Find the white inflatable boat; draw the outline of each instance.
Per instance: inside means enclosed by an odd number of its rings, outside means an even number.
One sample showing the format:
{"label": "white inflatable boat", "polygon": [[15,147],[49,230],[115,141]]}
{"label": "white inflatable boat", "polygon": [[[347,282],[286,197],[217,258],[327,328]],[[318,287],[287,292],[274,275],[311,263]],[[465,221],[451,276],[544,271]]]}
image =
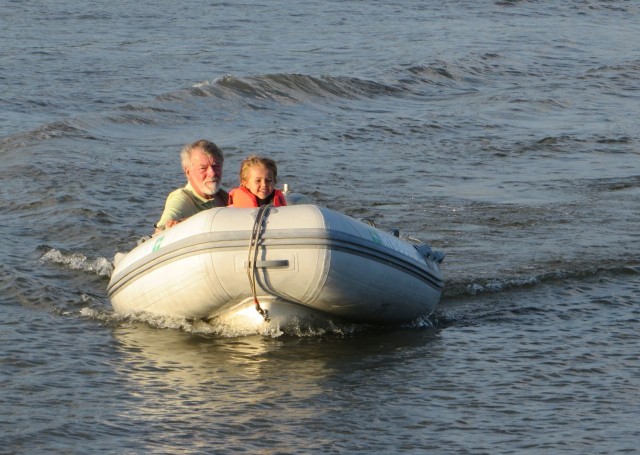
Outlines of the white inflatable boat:
{"label": "white inflatable boat", "polygon": [[107,291],[115,312],[124,315],[143,313],[257,327],[270,323],[282,329],[290,325],[312,325],[339,322],[393,324],[411,321],[432,312],[439,301],[443,287],[443,279],[439,266],[442,256],[425,245],[416,246],[389,233],[324,207],[304,204],[275,208],[271,206],[247,209],[223,207],[207,210],[147,240],[117,261]]}

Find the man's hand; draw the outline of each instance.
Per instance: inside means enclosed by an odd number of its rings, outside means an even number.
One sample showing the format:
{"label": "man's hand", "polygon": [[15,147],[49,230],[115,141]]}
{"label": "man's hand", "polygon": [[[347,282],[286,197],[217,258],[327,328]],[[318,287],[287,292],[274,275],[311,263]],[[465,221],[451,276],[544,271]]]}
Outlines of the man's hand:
{"label": "man's hand", "polygon": [[178,224],[179,222],[183,220],[175,220],[171,219],[166,222],[164,226],[158,227],[155,228],[154,235],[155,235]]}
{"label": "man's hand", "polygon": [[180,220],[176,220],[170,219],[165,224],[165,229],[171,228],[172,227],[180,222]]}

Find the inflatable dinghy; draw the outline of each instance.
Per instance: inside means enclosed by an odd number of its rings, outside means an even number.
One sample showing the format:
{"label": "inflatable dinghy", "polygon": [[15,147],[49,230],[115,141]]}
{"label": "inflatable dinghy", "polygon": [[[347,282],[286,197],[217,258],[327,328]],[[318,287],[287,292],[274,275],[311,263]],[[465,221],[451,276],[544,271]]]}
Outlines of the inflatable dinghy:
{"label": "inflatable dinghy", "polygon": [[107,291],[115,312],[124,315],[144,313],[260,328],[265,323],[279,327],[346,322],[380,324],[394,324],[411,321],[431,313],[440,299],[444,283],[439,264],[443,256],[426,245],[415,245],[366,223],[321,206],[304,204],[281,207],[241,208],[222,207],[204,211],[147,240],[117,260]]}

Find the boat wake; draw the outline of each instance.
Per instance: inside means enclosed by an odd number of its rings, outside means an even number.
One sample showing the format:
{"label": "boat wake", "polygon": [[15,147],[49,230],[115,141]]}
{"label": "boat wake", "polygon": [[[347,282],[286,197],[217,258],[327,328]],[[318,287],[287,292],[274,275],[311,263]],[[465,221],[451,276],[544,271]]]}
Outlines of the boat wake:
{"label": "boat wake", "polygon": [[50,263],[62,265],[71,270],[77,270],[90,273],[104,277],[110,277],[113,271],[113,262],[105,257],[89,258],[83,254],[59,250],[45,246],[41,248],[47,250],[40,258],[40,263]]}
{"label": "boat wake", "polygon": [[490,277],[468,277],[452,278],[447,282],[447,286],[443,294],[443,298],[459,298],[467,296],[477,296],[485,294],[492,294],[535,287],[546,284],[551,284],[563,280],[576,280],[585,279],[605,274],[615,276],[636,273],[637,265],[631,264],[626,265],[617,260],[607,261],[603,260],[601,264],[595,266],[592,262],[584,263],[567,263],[560,265],[548,264],[532,265],[520,270],[513,270],[510,275]]}
{"label": "boat wake", "polygon": [[[367,324],[345,323],[338,323],[334,322],[329,325],[321,327],[312,326],[303,322],[295,323],[290,323],[285,327],[278,327],[268,324],[261,327],[212,322],[207,322],[200,320],[191,320],[169,316],[163,316],[146,313],[138,313],[124,316],[102,308],[86,306],[79,311],[79,316],[98,321],[110,326],[119,327],[129,325],[142,325],[156,329],[169,330],[175,330],[190,334],[223,338],[236,338],[256,335],[274,338],[285,336],[291,336],[299,338],[309,338],[331,336],[344,337],[371,330],[373,326]],[[414,324],[402,326],[411,328],[431,327],[431,324],[421,319]]]}

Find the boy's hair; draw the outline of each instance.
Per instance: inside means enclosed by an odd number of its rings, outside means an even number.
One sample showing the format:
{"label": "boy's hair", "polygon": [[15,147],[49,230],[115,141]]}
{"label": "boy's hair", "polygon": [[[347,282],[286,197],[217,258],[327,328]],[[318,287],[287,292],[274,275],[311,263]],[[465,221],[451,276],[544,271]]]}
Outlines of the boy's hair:
{"label": "boy's hair", "polygon": [[240,169],[239,176],[241,184],[246,180],[249,168],[256,165],[264,167],[271,170],[273,176],[274,184],[277,183],[277,167],[275,161],[269,158],[264,157],[256,155],[251,155],[243,160],[241,164]]}

